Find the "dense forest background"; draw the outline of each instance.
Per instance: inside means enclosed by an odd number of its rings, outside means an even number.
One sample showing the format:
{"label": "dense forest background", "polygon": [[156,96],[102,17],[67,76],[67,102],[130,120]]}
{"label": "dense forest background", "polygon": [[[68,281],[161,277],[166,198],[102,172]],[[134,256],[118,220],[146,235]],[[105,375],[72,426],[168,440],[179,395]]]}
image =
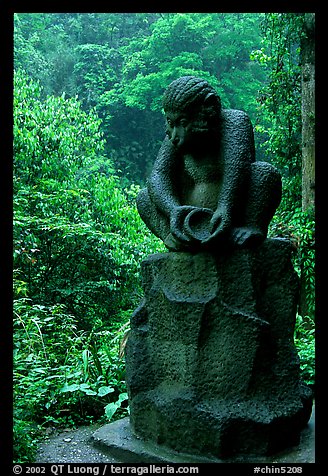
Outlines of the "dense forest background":
{"label": "dense forest background", "polygon": [[302,376],[310,385],[314,383],[314,15],[299,13],[20,13],[14,15],[14,407],[14,448],[16,462],[32,461],[38,438],[52,427],[67,426],[120,417],[128,411],[124,374],[123,350],[131,314],[142,296],[139,269],[142,258],[165,248],[146,228],[136,212],[135,197],[145,182],[164,136],[164,122],[161,99],[166,86],[179,76],[190,74],[206,78],[219,92],[224,107],[242,109],[250,115],[254,127],[257,159],[270,161],[278,167],[283,177],[283,200],[270,226],[270,236],[288,237],[295,246],[295,268],[300,276],[301,292],[295,337],[301,361]]}

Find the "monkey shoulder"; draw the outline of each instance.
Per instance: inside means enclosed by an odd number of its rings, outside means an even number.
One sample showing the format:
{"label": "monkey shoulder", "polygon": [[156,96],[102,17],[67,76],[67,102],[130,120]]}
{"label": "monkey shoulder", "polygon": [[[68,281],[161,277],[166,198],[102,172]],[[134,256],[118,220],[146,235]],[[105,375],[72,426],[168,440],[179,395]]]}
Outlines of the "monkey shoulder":
{"label": "monkey shoulder", "polygon": [[222,148],[224,152],[222,152],[225,162],[237,161],[241,158],[245,163],[253,162],[255,159],[255,150],[253,128],[250,118],[244,111],[231,109],[222,110],[221,117],[221,132],[220,130]]}
{"label": "monkey shoulder", "polygon": [[251,126],[251,122],[249,117],[247,113],[241,110],[231,109],[223,109],[221,113],[221,121],[223,128],[231,129],[238,128],[238,129],[242,128],[249,129]]}
{"label": "monkey shoulder", "polygon": [[157,156],[153,166],[152,173],[151,175],[159,173],[165,172],[173,167],[176,160],[176,152],[171,142],[166,135],[163,140]]}

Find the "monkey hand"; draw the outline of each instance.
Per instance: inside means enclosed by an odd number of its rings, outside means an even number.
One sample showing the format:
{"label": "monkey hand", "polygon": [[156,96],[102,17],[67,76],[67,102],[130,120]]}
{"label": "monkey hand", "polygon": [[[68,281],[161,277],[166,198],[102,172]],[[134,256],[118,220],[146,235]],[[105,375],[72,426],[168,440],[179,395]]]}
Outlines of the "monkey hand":
{"label": "monkey hand", "polygon": [[211,242],[217,238],[222,236],[228,233],[230,229],[231,225],[231,220],[230,215],[225,207],[222,206],[217,208],[217,210],[213,214],[212,218],[210,222],[210,236],[206,239],[201,242],[203,243],[207,243]]}
{"label": "monkey hand", "polygon": [[190,212],[196,208],[192,206],[180,206],[172,209],[170,219],[170,230],[173,236],[182,243],[186,243],[191,241],[190,235],[189,237],[184,230],[184,225],[185,219]]}

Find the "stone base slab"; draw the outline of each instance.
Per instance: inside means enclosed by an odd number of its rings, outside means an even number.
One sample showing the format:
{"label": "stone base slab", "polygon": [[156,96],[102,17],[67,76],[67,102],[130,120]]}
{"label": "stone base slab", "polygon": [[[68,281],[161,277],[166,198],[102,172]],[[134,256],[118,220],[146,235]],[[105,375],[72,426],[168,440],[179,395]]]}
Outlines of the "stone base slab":
{"label": "stone base slab", "polygon": [[128,416],[127,417],[105,425],[97,430],[92,437],[92,444],[104,453],[122,463],[138,464],[142,463],[149,464],[174,464],[232,463],[314,463],[314,411],[307,427],[301,432],[299,445],[293,447],[286,450],[270,456],[248,455],[239,455],[228,459],[208,458],[201,456],[177,452],[160,446],[150,442],[146,442],[132,433]]}
{"label": "stone base slab", "polygon": [[92,437],[92,443],[101,450],[106,453],[124,463],[179,463],[217,463],[221,462],[219,459],[181,453],[162,447],[151,442],[145,441],[133,434],[130,426],[130,422],[128,417],[103,426],[94,433]]}

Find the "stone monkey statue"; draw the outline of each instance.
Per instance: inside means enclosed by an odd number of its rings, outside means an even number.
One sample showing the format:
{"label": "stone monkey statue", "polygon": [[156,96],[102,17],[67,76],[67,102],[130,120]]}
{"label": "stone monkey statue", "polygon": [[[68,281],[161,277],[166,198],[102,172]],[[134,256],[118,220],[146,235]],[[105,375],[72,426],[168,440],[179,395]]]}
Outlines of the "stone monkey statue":
{"label": "stone monkey statue", "polygon": [[279,173],[271,164],[264,162],[255,162],[255,152],[253,132],[249,117],[243,111],[222,109],[219,96],[207,81],[191,76],[186,76],[173,81],[165,91],[163,102],[167,126],[166,134],[145,189],[141,190],[137,198],[137,205],[140,216],[152,232],[163,241],[170,250],[187,250],[210,249],[217,250],[223,243],[235,246],[249,246],[265,239],[269,223],[281,199],[281,179]]}

